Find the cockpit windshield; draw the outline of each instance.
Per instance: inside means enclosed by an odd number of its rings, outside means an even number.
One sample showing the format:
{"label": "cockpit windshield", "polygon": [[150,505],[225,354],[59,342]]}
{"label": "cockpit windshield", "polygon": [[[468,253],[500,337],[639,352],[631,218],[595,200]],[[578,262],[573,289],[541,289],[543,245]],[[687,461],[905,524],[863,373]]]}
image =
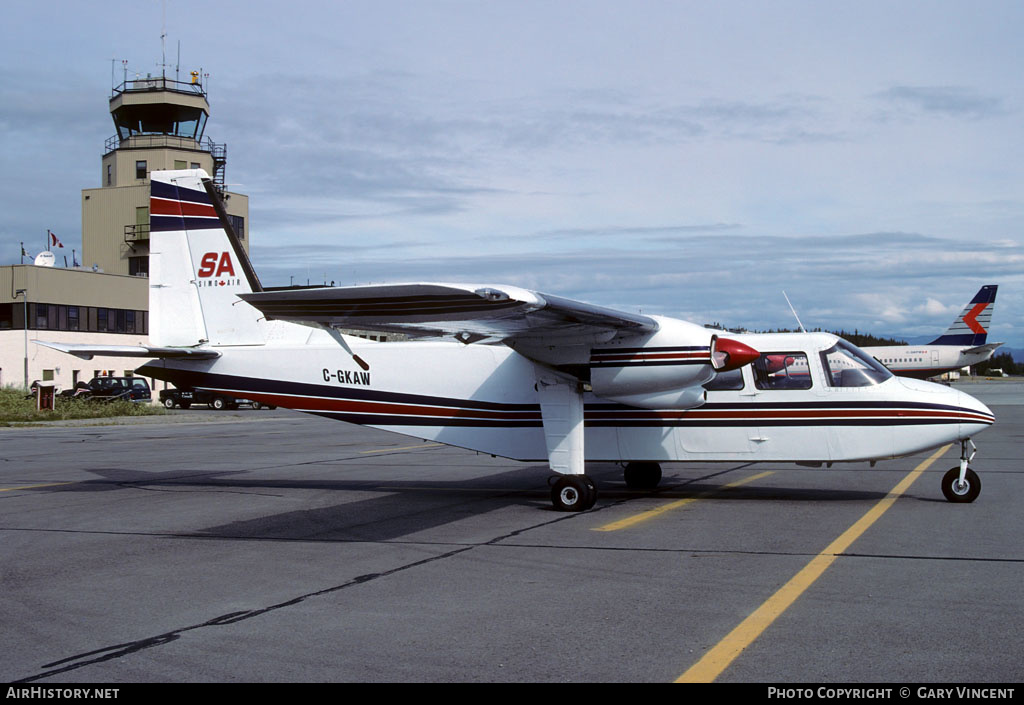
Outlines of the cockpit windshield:
{"label": "cockpit windshield", "polygon": [[860,387],[876,385],[892,377],[892,373],[879,362],[860,349],[844,340],[839,340],[835,346],[820,353],[826,380],[833,387]]}

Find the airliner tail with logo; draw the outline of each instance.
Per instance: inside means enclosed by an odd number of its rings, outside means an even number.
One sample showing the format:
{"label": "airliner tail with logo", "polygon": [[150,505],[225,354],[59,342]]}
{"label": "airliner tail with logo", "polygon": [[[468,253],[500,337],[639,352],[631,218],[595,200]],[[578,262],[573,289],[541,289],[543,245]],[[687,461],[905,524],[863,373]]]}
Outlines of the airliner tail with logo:
{"label": "airliner tail with logo", "polygon": [[[587,461],[620,462],[626,487],[649,490],[660,484],[664,462],[793,462],[816,465],[897,458],[958,442],[962,459],[943,476],[941,488],[949,502],[972,502],[980,491],[980,478],[968,465],[972,437],[995,422],[991,410],[966,393],[940,385],[896,377],[872,357],[836,335],[824,333],[729,335],[678,319],[624,312],[518,287],[489,283],[405,283],[368,286],[264,289],[230,225],[216,189],[204,171],[188,170],[151,173],[150,337],[136,346],[105,347],[38,342],[81,357],[108,354],[153,357],[138,372],[169,382],[527,462],[545,462],[551,470],[550,499],[555,510],[580,511],[594,506],[599,488],[585,470]],[[402,333],[408,340],[380,342],[342,334],[346,329]]]}
{"label": "airliner tail with logo", "polygon": [[925,379],[987,361],[1002,343],[986,343],[990,326],[998,285],[987,285],[982,287],[945,332],[933,341],[924,345],[890,346],[876,346],[863,348],[897,375]]}

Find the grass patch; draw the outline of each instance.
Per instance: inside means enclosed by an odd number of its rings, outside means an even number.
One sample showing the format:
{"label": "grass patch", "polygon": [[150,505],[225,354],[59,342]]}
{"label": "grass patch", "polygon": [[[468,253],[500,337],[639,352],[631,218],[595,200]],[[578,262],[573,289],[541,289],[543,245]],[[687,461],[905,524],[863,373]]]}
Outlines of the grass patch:
{"label": "grass patch", "polygon": [[37,411],[34,396],[26,399],[27,391],[11,388],[0,389],[0,426],[9,425],[13,423],[28,423],[46,421],[110,418],[124,416],[137,416],[158,415],[166,413],[162,407],[149,404],[125,401],[103,402],[57,397],[55,411]]}

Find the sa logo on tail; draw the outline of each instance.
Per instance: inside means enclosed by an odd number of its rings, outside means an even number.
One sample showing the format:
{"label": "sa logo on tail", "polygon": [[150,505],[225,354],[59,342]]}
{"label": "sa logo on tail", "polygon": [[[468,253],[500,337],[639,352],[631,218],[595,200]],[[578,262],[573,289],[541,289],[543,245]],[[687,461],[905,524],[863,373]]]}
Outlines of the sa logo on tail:
{"label": "sa logo on tail", "polygon": [[213,276],[218,277],[224,274],[234,277],[235,273],[231,257],[228,252],[208,252],[203,255],[200,263],[201,265],[197,273],[198,277],[204,278]]}

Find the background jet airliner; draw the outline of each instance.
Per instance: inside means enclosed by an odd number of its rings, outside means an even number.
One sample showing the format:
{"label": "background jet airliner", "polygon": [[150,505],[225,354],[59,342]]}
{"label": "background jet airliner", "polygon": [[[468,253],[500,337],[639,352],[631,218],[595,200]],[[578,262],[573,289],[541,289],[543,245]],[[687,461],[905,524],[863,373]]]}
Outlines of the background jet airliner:
{"label": "background jet airliner", "polygon": [[[204,171],[155,171],[151,175],[150,345],[111,348],[42,343],[84,357],[104,353],[158,358],[140,367],[140,373],[159,379],[510,458],[547,462],[554,473],[550,499],[557,510],[580,511],[594,505],[598,488],[585,473],[585,460],[622,462],[630,487],[655,487],[661,479],[660,461],[771,461],[825,463],[893,458],[961,441],[962,462],[944,475],[942,489],[949,501],[968,502],[977,498],[981,482],[968,465],[968,440],[995,421],[988,407],[964,393],[939,385],[896,377],[866,353],[834,335],[821,333],[719,337],[718,332],[680,320],[622,312],[510,286],[427,283],[264,291],[234,233],[215,189]],[[380,343],[342,335],[337,327],[401,332],[433,339]]]}
{"label": "background jet airliner", "polygon": [[998,285],[987,285],[982,287],[949,328],[939,337],[925,345],[881,346],[864,347],[863,350],[876,358],[897,375],[925,379],[986,361],[1002,343],[987,343]]}

